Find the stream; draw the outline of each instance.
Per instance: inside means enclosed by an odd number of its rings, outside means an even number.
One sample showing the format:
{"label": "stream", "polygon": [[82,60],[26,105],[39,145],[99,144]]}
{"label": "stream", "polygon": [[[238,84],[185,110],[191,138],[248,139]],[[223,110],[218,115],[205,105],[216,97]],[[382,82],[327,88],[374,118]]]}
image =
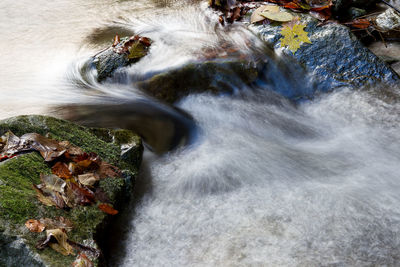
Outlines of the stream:
{"label": "stream", "polygon": [[[147,141],[140,175],[136,182],[135,194],[118,223],[118,233],[110,237],[107,255],[109,266],[398,266],[400,259],[400,176],[400,93],[389,88],[361,88],[357,90],[343,89],[319,96],[312,100],[294,103],[274,93],[274,88],[314,89],[294,63],[273,54],[259,39],[238,23],[225,31],[218,23],[218,17],[209,10],[205,1],[149,0],[95,0],[20,1],[3,0],[0,4],[0,28],[3,38],[0,43],[1,119],[22,114],[49,114],[96,126],[129,128],[138,132]],[[269,67],[265,71],[265,80],[253,86],[235,85],[232,94],[192,94],[182,99],[173,106],[161,102],[130,86],[133,80],[196,60],[203,55],[205,50],[217,49],[221,42],[230,43],[252,58],[259,59],[262,54]],[[123,35],[140,34],[151,38],[154,42],[148,56],[102,83],[97,83],[94,72],[82,72],[82,67],[88,58],[109,45],[116,33]]]}

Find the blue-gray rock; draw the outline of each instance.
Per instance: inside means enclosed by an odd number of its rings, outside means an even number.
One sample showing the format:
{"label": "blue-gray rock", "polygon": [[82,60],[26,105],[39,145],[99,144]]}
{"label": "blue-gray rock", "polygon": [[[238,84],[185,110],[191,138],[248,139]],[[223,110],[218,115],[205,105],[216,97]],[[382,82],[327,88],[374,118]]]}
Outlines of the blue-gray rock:
{"label": "blue-gray rock", "polygon": [[330,23],[322,26],[318,26],[318,21],[309,15],[301,14],[301,23],[308,24],[304,31],[307,31],[311,44],[303,43],[299,49],[293,54],[288,48],[281,48],[280,38],[282,38],[281,32],[282,26],[264,25],[250,25],[248,28],[256,34],[269,45],[273,47],[276,53],[285,55],[295,62],[299,63],[310,75],[313,80],[314,86],[314,90],[295,91],[288,91],[280,92],[278,87],[277,92],[291,99],[308,98],[312,98],[315,92],[325,92],[333,90],[340,87],[346,87],[357,88],[368,85],[380,83],[395,84],[400,82],[399,76],[384,62],[375,55],[360,42],[351,32],[348,28],[340,24],[334,23]]}

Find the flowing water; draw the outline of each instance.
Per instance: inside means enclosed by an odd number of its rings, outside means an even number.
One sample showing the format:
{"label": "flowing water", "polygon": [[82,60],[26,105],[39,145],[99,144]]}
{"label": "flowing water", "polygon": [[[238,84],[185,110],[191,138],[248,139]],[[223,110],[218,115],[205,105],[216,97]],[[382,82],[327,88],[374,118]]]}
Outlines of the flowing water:
{"label": "flowing water", "polygon": [[[129,85],[132,79],[198,59],[205,49],[216,48],[222,40],[233,44],[244,52],[253,55],[265,50],[257,38],[238,25],[225,32],[203,2],[169,1],[98,1],[17,1],[3,0],[0,4],[1,55],[0,59],[1,99],[0,117],[34,113],[51,114],[79,119],[67,112],[85,111],[84,123],[103,126],[145,129],[141,132],[151,148],[167,147],[175,149],[159,154],[146,150],[141,174],[137,182],[135,196],[122,219],[120,232],[109,247],[114,247],[108,255],[111,266],[398,266],[400,261],[400,152],[399,95],[394,87],[354,90],[342,89],[303,103],[292,103],[269,90],[284,87],[307,91],[308,86],[291,62],[265,55],[270,64],[265,74],[268,79],[251,88],[239,85],[231,95],[196,94],[186,97],[173,107],[159,102]],[[149,56],[101,84],[97,83],[94,73],[82,73],[81,68],[87,58],[106,46],[116,32],[123,34],[139,33],[155,40]]]}

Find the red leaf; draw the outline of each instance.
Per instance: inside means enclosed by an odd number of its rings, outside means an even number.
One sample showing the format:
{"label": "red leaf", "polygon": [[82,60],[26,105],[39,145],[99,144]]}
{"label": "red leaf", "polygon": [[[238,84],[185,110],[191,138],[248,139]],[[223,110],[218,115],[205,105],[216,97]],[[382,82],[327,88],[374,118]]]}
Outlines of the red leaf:
{"label": "red leaf", "polygon": [[118,210],[115,210],[114,208],[107,204],[99,204],[99,209],[106,213],[111,215],[115,215],[118,214]]}

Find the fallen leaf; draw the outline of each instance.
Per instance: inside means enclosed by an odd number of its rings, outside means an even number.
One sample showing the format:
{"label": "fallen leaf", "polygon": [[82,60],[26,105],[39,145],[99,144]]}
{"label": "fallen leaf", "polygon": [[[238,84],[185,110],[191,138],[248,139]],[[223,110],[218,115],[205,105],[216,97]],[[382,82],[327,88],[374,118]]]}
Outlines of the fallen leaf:
{"label": "fallen leaf", "polygon": [[140,37],[139,40],[139,42],[146,46],[147,47],[151,46],[151,40],[149,38],[145,37]]}
{"label": "fallen leaf", "polygon": [[272,11],[271,9],[275,8],[275,11],[277,7],[277,13],[279,10],[279,6],[266,5],[262,5],[253,12],[251,16],[250,21],[251,23],[255,23],[260,22],[266,19],[265,17],[261,15],[261,11],[262,12],[267,9],[271,11]]}
{"label": "fallen leaf", "polygon": [[78,175],[78,179],[80,183],[86,186],[93,186],[100,178],[94,173],[85,173],[87,174]]}
{"label": "fallen leaf", "polygon": [[43,232],[45,228],[45,225],[38,220],[30,219],[27,222],[26,220],[25,226],[32,232]]}
{"label": "fallen leaf", "polygon": [[66,185],[66,182],[62,179],[55,175],[54,174],[48,175],[41,174],[40,177],[41,180],[46,189],[54,191],[61,193],[64,193]]}
{"label": "fallen leaf", "polygon": [[79,155],[81,155],[85,153],[81,148],[73,145],[68,141],[61,141],[63,142],[59,142],[59,145],[65,149],[67,151],[64,153],[67,153],[69,157],[66,158],[68,158],[75,157]]}
{"label": "fallen leaf", "polygon": [[242,8],[237,6],[233,8],[229,15],[228,17],[227,15],[227,20],[229,23],[233,23],[233,22],[238,20],[242,18],[241,17]]}
{"label": "fallen leaf", "polygon": [[104,162],[102,162],[98,171],[97,171],[99,175],[100,178],[105,178],[110,177],[112,178],[121,177],[121,171],[116,167],[108,163]]}
{"label": "fallen leaf", "polygon": [[66,150],[62,147],[59,144],[59,142],[51,139],[49,139],[39,134],[35,133],[28,133],[20,137],[20,146],[29,146],[33,149],[37,151],[41,154],[45,161],[51,161],[59,157],[63,154],[64,154]]}
{"label": "fallen leaf", "polygon": [[281,47],[283,47],[288,46],[290,50],[294,53],[300,48],[301,44],[304,43],[308,43],[312,44],[308,37],[307,32],[303,29],[307,26],[303,24],[296,24],[292,26],[294,27],[290,27],[286,25],[282,28],[281,33],[283,37],[282,39],[281,37]]}
{"label": "fallen leaf", "polygon": [[[289,13],[284,11],[280,11],[280,9],[278,6],[274,6],[270,6],[271,8],[266,9],[261,12],[260,15],[271,20],[281,22],[287,22],[292,20],[293,18],[293,16]],[[278,8],[276,9],[275,7],[276,7]]]}
{"label": "fallen leaf", "polygon": [[48,229],[63,229],[66,231],[70,231],[73,229],[73,225],[71,221],[61,216],[54,219],[46,218],[40,219],[40,222]]}
{"label": "fallen leaf", "polygon": [[115,215],[118,214],[118,210],[116,210],[112,207],[110,205],[106,204],[102,203],[104,204],[99,204],[99,209],[106,213],[111,215]]}
{"label": "fallen leaf", "polygon": [[67,242],[68,238],[66,233],[61,229],[52,229],[50,230],[46,230],[46,238],[44,241],[37,245],[38,250],[39,249],[43,249],[47,246],[50,246],[51,248],[65,256],[69,255],[73,255],[75,254],[72,246]]}
{"label": "fallen leaf", "polygon": [[112,46],[114,47],[120,43],[120,38],[117,33],[114,38],[114,41]]}
{"label": "fallen leaf", "polygon": [[94,193],[90,191],[87,189],[79,187],[79,186],[72,182],[69,182],[67,188],[67,196],[71,202],[71,199],[75,204],[84,205],[88,205],[92,204],[95,200]]}
{"label": "fallen leaf", "polygon": [[34,190],[36,191],[38,200],[44,204],[44,205],[49,206],[56,206],[56,204],[54,200],[50,197],[43,194],[42,190],[35,185],[33,185]]}
{"label": "fallen leaf", "polygon": [[63,162],[57,162],[52,168],[52,173],[55,175],[64,179],[68,179],[72,178],[72,174],[68,168],[67,164]]}
{"label": "fallen leaf", "polygon": [[73,267],[93,267],[94,265],[92,261],[83,253],[79,253],[79,254],[75,260],[72,264]]}

